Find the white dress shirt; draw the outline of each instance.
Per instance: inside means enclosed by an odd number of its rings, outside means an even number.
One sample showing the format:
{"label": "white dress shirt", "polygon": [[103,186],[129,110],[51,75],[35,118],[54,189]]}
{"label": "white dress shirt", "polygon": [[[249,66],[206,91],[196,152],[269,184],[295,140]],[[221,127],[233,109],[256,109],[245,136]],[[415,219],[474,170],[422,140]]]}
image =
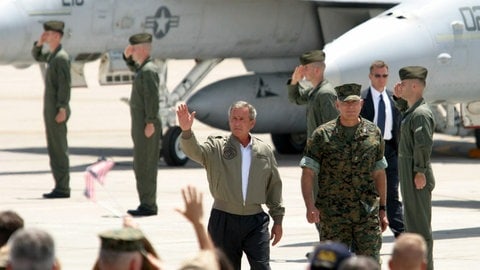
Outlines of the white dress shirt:
{"label": "white dress shirt", "polygon": [[391,140],[392,138],[393,119],[392,110],[392,105],[388,96],[385,89],[381,92],[376,89],[372,86],[370,86],[373,100],[375,115],[373,121],[374,123],[378,125],[378,109],[380,98],[380,94],[381,96],[382,94],[385,105],[386,112],[384,136],[384,140]]}
{"label": "white dress shirt", "polygon": [[249,143],[245,148],[244,146],[240,144],[241,151],[242,157],[242,190],[243,200],[245,203],[246,199],[247,191],[249,175],[249,172],[251,164],[252,140],[251,142],[251,138]]}

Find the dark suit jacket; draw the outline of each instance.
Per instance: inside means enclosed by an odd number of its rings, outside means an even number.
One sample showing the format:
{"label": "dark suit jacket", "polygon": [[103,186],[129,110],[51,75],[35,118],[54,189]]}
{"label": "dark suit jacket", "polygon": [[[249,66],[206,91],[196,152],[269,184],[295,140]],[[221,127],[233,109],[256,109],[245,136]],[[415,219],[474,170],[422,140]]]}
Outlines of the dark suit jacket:
{"label": "dark suit jacket", "polygon": [[[393,145],[396,151],[398,148],[401,114],[399,110],[395,106],[393,98],[393,92],[387,89],[387,94],[389,98],[392,110],[393,125],[392,126],[392,137]],[[365,118],[373,122],[374,116],[375,116],[374,105],[370,87],[361,91],[361,96],[364,102],[360,115]]]}

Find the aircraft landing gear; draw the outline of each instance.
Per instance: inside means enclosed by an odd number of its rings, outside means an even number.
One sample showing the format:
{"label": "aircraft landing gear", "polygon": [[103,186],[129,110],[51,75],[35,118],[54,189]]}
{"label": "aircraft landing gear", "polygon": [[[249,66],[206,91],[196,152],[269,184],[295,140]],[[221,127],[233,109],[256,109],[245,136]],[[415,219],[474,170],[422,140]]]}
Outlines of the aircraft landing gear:
{"label": "aircraft landing gear", "polygon": [[176,126],[176,120],[175,107],[178,102],[184,100],[210,71],[219,63],[224,59],[214,58],[216,59],[207,59],[203,60],[199,59],[195,61],[195,65],[179,84],[175,88],[172,92],[169,92],[166,85],[167,79],[167,61],[164,59],[155,59],[155,63],[159,69],[158,73],[160,82],[159,85],[159,93],[160,99],[159,104],[160,110],[159,112],[162,124],[162,129],[168,127],[167,132],[163,135],[161,155],[164,159],[165,163],[170,166],[182,166],[186,164],[188,160],[188,158],[183,152],[180,147],[180,139],[181,131],[180,127]]}
{"label": "aircraft landing gear", "polygon": [[480,128],[476,128],[474,132],[475,139],[476,143],[476,146],[479,150],[480,148]]}
{"label": "aircraft landing gear", "polygon": [[169,127],[167,131],[163,136],[161,155],[162,155],[167,165],[172,166],[182,166],[186,164],[188,160],[188,158],[183,152],[180,147],[181,128],[177,126]]}
{"label": "aircraft landing gear", "polygon": [[469,157],[472,158],[480,158],[480,129],[478,128],[477,127],[474,131],[475,142],[476,144],[476,148],[470,150],[469,153]]}

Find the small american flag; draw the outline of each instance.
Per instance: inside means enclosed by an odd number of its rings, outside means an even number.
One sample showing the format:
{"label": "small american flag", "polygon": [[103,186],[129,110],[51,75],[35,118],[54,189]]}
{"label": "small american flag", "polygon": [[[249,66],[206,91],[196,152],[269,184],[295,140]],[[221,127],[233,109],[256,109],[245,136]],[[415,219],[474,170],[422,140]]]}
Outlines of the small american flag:
{"label": "small american flag", "polygon": [[96,201],[95,186],[95,181],[98,181],[102,185],[104,185],[105,181],[106,174],[110,171],[115,164],[113,161],[103,159],[87,167],[84,174],[85,182],[85,188],[84,195],[91,200]]}

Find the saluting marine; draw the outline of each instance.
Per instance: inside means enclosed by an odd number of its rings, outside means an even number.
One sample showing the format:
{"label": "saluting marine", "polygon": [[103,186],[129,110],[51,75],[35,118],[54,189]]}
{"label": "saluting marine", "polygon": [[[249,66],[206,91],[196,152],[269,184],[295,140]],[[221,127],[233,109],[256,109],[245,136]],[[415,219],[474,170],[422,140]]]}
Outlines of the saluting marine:
{"label": "saluting marine", "polygon": [[431,194],[435,186],[435,181],[430,160],[433,143],[433,135],[435,128],[435,123],[433,114],[429,106],[425,101],[423,97],[423,93],[426,85],[427,69],[420,66],[408,66],[399,70],[399,74],[401,81],[395,85],[395,95],[400,98],[397,101],[398,108],[403,112],[403,119],[401,125],[401,129],[399,149],[399,179],[401,192],[404,205],[404,213],[405,231],[415,233],[421,234],[427,243],[428,251],[428,269],[434,269],[433,258],[433,241],[431,223],[432,211]]}
{"label": "saluting marine", "polygon": [[[48,21],[43,24],[44,31],[38,41],[35,42],[32,49],[32,54],[36,61],[47,63],[45,82],[44,107],[43,111],[45,126],[48,152],[50,160],[50,165],[55,181],[55,188],[49,193],[42,194],[44,198],[66,198],[70,197],[70,188],[69,161],[67,135],[67,124],[70,114],[70,108],[69,104],[71,91],[70,61],[69,56],[60,43],[63,36],[64,22],[60,21]],[[48,44],[50,50],[44,53],[42,50],[44,44]]]}
{"label": "saluting marine", "polygon": [[159,95],[158,91],[159,79],[157,68],[151,60],[150,55],[152,39],[152,35],[145,33],[140,33],[134,35],[129,38],[130,45],[127,46],[124,52],[124,58],[128,67],[136,73],[132,88],[130,99],[131,127],[131,134],[134,146],[133,151],[133,165],[136,181],[136,186],[140,201],[140,205],[135,209],[128,210],[128,213],[133,216],[145,216],[156,215],[158,210],[156,201],[157,185],[158,163],[160,152],[160,142],[162,134],[161,123],[159,116]]}

